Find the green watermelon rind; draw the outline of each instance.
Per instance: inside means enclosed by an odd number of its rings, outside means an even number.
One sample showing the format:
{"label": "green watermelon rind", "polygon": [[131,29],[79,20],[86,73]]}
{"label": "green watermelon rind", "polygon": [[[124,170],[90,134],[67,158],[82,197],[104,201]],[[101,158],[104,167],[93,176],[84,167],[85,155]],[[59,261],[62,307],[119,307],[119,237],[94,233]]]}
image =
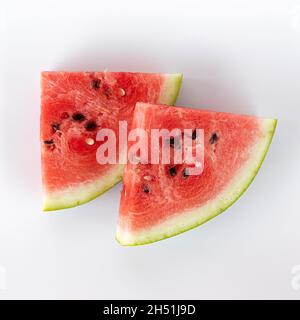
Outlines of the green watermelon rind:
{"label": "green watermelon rind", "polygon": [[108,172],[106,176],[101,178],[101,180],[94,182],[88,182],[76,187],[71,187],[60,192],[48,194],[44,195],[43,210],[46,211],[52,211],[74,207],[88,202],[93,200],[99,196],[107,191],[122,180],[124,165],[119,165],[110,172]]}
{"label": "green watermelon rind", "polygon": [[183,75],[179,73],[175,74],[167,74],[165,80],[164,84],[162,88],[158,102],[158,104],[174,105],[176,103],[177,97],[178,96],[182,81]]}
{"label": "green watermelon rind", "polygon": [[[70,208],[86,203],[96,198],[107,191],[122,180],[124,166],[120,165],[110,172],[104,177],[101,177],[101,181],[95,181],[84,183],[78,186],[68,188],[59,192],[52,193],[44,192],[43,211],[52,211]],[[182,74],[179,73],[175,74],[164,74],[164,82],[157,103],[171,105],[175,104],[180,88],[182,80]]]}
{"label": "green watermelon rind", "polygon": [[135,246],[148,244],[172,237],[197,227],[212,219],[222,213],[237,201],[241,197],[251,184],[258,172],[265,158],[271,144],[277,124],[277,119],[262,119],[262,137],[254,147],[250,157],[246,163],[233,180],[235,179],[223,192],[222,200],[213,200],[207,205],[203,207],[195,208],[181,214],[179,213],[172,219],[163,223],[158,226],[154,226],[152,230],[144,230],[133,234],[123,230],[119,226],[117,229],[116,239],[119,244],[125,246]]}

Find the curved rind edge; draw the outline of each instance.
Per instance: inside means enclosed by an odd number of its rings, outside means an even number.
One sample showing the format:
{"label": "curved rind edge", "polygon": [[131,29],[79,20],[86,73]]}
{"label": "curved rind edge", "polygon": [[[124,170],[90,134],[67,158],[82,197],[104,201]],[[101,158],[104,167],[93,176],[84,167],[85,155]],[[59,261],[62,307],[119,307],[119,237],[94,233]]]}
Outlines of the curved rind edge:
{"label": "curved rind edge", "polygon": [[[236,179],[221,194],[218,199],[213,199],[208,205],[201,207],[192,209],[191,211],[177,214],[175,218],[170,219],[149,231],[140,232],[133,235],[132,233],[124,232],[121,228],[117,227],[116,239],[119,244],[123,246],[133,246],[149,244],[155,242],[175,236],[199,226],[210,220],[223,212],[237,201],[249,187],[257,174],[265,158],[273,138],[277,123],[277,119],[261,119],[263,136],[254,147],[252,152],[253,156],[249,158],[249,159],[233,180]],[[243,182],[241,183],[241,177],[243,177]]]}
{"label": "curved rind edge", "polygon": [[157,103],[158,104],[174,105],[176,102],[182,82],[183,76],[180,72],[176,74],[165,74],[165,79],[164,84],[161,91],[160,96]]}
{"label": "curved rind edge", "polygon": [[69,188],[60,192],[54,193],[45,193],[44,197],[43,206],[43,211],[51,211],[70,208],[80,205],[95,199],[96,198],[107,191],[116,184],[122,180],[124,165],[120,165],[110,172],[108,172],[106,176],[101,178],[97,181],[82,184],[73,188]]}

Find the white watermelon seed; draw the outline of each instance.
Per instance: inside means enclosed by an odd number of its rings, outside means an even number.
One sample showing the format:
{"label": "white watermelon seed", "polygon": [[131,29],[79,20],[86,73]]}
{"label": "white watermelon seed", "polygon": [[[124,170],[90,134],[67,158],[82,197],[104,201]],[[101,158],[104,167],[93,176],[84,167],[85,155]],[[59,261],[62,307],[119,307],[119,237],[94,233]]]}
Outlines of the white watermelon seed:
{"label": "white watermelon seed", "polygon": [[119,88],[119,95],[121,96],[125,96],[126,93],[124,89],[123,88]]}
{"label": "white watermelon seed", "polygon": [[90,138],[87,138],[86,141],[87,144],[90,145],[94,145],[95,142],[94,139]]}

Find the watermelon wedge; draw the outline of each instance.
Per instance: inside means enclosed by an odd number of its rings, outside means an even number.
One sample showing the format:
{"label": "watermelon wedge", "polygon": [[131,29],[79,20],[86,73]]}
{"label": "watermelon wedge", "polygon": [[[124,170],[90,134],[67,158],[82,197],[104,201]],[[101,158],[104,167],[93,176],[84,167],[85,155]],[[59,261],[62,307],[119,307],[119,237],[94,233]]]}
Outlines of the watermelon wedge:
{"label": "watermelon wedge", "polygon": [[42,172],[44,195],[44,210],[56,210],[76,206],[93,199],[120,181],[123,173],[123,165],[115,164],[108,164],[100,165],[96,159],[96,151],[99,146],[100,142],[96,141],[96,135],[99,128],[109,128],[115,130],[116,134],[119,120],[126,120],[130,126],[135,105],[137,101],[153,103],[174,104],[180,87],[182,74],[156,74],[113,72],[42,72],[41,77],[42,92],[41,97],[41,130],[40,134],[41,144]]}
{"label": "watermelon wedge", "polygon": [[[187,175],[188,166],[184,164],[136,164],[128,163],[125,168],[123,179],[124,183],[121,197],[120,210],[116,237],[118,242],[123,245],[141,245],[161,240],[176,235],[200,225],[224,211],[240,197],[250,184],[260,168],[271,142],[277,122],[275,119],[261,119],[257,117],[184,108],[138,103],[135,110],[132,128],[142,128],[148,132],[152,129],[187,129],[195,128],[204,130],[204,169],[201,175]],[[160,148],[164,148],[164,143],[161,143]]]}

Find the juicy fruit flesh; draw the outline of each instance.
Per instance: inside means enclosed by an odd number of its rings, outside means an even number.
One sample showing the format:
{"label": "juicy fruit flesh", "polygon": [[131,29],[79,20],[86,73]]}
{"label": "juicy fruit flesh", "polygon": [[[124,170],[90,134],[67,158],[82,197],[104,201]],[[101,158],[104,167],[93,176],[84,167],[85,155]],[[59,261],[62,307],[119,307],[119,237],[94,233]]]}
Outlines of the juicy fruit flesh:
{"label": "juicy fruit flesh", "polygon": [[[106,172],[107,166],[97,164],[95,153],[100,143],[96,141],[97,128],[112,128],[117,133],[118,120],[127,120],[129,127],[135,103],[138,99],[154,102],[158,100],[160,89],[164,80],[163,76],[159,75],[116,73],[107,73],[75,72],[71,73],[57,72],[43,72],[42,77],[42,100],[41,131],[44,184],[49,192],[55,191],[59,188],[69,187],[85,181],[90,181],[100,176]],[[124,90],[125,95],[119,93],[120,88]],[[87,139],[94,141],[94,143],[86,143]]]}
{"label": "juicy fruit flesh", "polygon": [[[130,239],[128,244],[134,244],[135,234],[144,234],[146,240],[148,230],[162,224],[166,224],[178,215],[183,214],[191,209],[204,207],[211,199],[218,199],[221,193],[230,185],[237,173],[241,171],[246,164],[247,160],[253,156],[253,149],[261,140],[265,139],[265,133],[261,126],[265,121],[254,117],[181,108],[170,108],[163,106],[150,106],[143,104],[137,105],[133,122],[133,127],[154,128],[166,128],[170,130],[174,128],[199,128],[204,129],[205,156],[204,161],[204,172],[198,176],[187,176],[186,171],[186,165],[169,166],[165,165],[137,165],[127,164],[124,175],[124,186],[121,200],[119,224],[119,240],[122,244],[122,234],[127,234]],[[174,228],[176,233],[184,231],[183,227],[168,225],[166,230]],[[265,152],[263,147],[256,156],[262,158]],[[159,236],[155,235],[156,239],[149,238],[148,242],[159,240]],[[170,231],[168,236],[174,235],[174,232]],[[271,139],[267,136],[266,144]],[[239,193],[235,195],[235,200],[239,195]],[[200,215],[198,221],[202,220]],[[165,237],[160,235],[160,239]]]}

